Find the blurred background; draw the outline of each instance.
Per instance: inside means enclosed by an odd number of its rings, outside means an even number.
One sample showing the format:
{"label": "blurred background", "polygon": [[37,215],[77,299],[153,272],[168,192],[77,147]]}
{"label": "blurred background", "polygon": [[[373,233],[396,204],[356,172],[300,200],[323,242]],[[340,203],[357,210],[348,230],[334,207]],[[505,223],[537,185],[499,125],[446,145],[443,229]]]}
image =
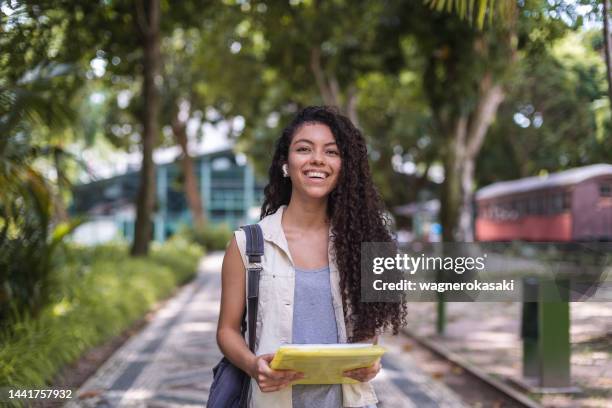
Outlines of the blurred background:
{"label": "blurred background", "polygon": [[[92,347],[122,332],[181,284],[194,278],[198,261],[207,252],[223,249],[237,226],[257,221],[275,139],[298,109],[315,104],[335,105],[362,129],[368,143],[371,170],[400,240],[428,242],[489,240],[574,241],[612,241],[612,83],[608,0],[441,1],[437,0],[349,1],[345,0],[223,1],[100,0],[0,1],[0,343],[0,384],[39,384],[52,382],[60,369]],[[499,314],[475,305],[447,311],[443,304],[414,305],[413,335],[437,340],[495,375],[535,376],[535,387],[581,388],[582,394],[556,404],[612,404],[612,312],[609,304],[563,306],[560,321],[567,321],[565,348],[552,358],[564,360],[562,375],[546,380],[541,372],[521,372],[526,319],[520,305],[502,305]],[[475,330],[468,322],[482,322],[496,314],[498,324],[477,341],[463,336]],[[501,350],[492,361],[476,361],[486,348]],[[579,360],[586,365],[573,368],[571,379],[568,368]],[[533,347],[545,348],[535,335]]]}

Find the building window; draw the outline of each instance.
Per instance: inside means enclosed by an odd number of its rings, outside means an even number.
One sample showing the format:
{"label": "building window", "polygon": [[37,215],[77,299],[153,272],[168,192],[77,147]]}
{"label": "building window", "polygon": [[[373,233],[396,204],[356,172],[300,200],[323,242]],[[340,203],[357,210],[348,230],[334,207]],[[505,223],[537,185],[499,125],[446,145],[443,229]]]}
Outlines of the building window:
{"label": "building window", "polygon": [[517,205],[517,210],[519,217],[523,217],[527,215],[527,201],[523,198],[522,198],[518,200]]}
{"label": "building window", "polygon": [[533,196],[528,198],[528,208],[527,212],[529,215],[533,215],[537,213],[537,197]]}
{"label": "building window", "polygon": [[552,200],[551,205],[552,209],[552,213],[555,214],[559,213],[563,211],[563,194],[561,193],[554,193],[552,196]]}
{"label": "building window", "polygon": [[563,210],[569,210],[571,207],[571,194],[570,192],[566,192],[564,193],[563,194]]}
{"label": "building window", "polygon": [[544,215],[548,212],[546,212],[547,206],[547,198],[545,194],[541,194],[538,198],[538,214],[540,215]]}
{"label": "building window", "polygon": [[212,169],[215,171],[224,171],[228,170],[232,167],[232,163],[228,157],[221,157],[214,159],[212,162]]}
{"label": "building window", "polygon": [[607,184],[600,184],[599,189],[600,197],[612,197],[612,184],[605,183]]}
{"label": "building window", "polygon": [[122,193],[121,186],[120,184],[112,184],[104,189],[103,192],[104,198],[106,198],[110,200],[112,200],[116,199],[120,197]]}

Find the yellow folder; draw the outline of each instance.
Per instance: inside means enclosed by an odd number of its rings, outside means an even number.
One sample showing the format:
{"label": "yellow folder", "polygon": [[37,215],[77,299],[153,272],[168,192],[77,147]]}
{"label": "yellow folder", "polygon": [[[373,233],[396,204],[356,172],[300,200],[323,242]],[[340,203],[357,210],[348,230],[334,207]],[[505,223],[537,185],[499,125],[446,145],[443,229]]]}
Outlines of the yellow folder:
{"label": "yellow folder", "polygon": [[339,384],[343,383],[350,384],[359,382],[343,376],[343,372],[352,369],[372,366],[386,351],[382,346],[368,344],[352,343],[350,344],[314,344],[286,345],[280,347],[270,365],[273,370],[294,370],[304,373],[304,378],[291,384]]}

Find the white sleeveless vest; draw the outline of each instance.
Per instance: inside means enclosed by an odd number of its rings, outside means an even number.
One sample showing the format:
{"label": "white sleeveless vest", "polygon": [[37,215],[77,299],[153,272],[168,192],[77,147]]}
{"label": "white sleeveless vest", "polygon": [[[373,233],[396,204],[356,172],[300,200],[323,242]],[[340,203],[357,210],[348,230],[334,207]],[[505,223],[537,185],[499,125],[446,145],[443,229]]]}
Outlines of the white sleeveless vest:
{"label": "white sleeveless vest", "polygon": [[[260,275],[255,352],[256,355],[273,353],[282,345],[292,343],[293,308],[295,279],[294,265],[290,255],[287,242],[281,225],[282,215],[287,206],[282,206],[273,214],[266,217],[259,222],[264,236],[264,255],[262,261],[263,270]],[[251,379],[251,391],[250,408],[292,408],[292,390],[290,386],[275,392],[263,393],[254,379]],[[333,246],[330,239],[328,249],[332,298],[340,343],[346,343],[347,337],[339,280],[339,275],[334,256]],[[342,385],[344,407],[361,407],[378,402],[372,384],[364,383]],[[246,254],[246,240],[244,231],[240,230],[235,232],[236,241],[246,269],[248,265]]]}

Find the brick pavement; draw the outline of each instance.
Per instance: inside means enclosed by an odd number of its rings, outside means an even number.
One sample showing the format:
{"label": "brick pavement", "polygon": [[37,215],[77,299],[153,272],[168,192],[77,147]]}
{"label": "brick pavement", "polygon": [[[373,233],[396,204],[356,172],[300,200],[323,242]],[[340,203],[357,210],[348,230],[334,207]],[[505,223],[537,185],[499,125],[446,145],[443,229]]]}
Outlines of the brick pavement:
{"label": "brick pavement", "polygon": [[[221,254],[215,253],[203,259],[197,278],[186,286],[157,312],[152,322],[139,333],[131,338],[78,390],[77,395],[87,396],[64,405],[66,408],[85,407],[107,408],[116,407],[142,407],[159,408],[204,406],[212,379],[212,368],[221,357],[215,338],[220,296],[220,274]],[[451,390],[421,371],[407,353],[402,352],[399,342],[393,338],[384,336],[381,342],[388,350],[383,359],[383,368],[374,382],[380,401],[379,408],[403,408],[466,407]]]}

